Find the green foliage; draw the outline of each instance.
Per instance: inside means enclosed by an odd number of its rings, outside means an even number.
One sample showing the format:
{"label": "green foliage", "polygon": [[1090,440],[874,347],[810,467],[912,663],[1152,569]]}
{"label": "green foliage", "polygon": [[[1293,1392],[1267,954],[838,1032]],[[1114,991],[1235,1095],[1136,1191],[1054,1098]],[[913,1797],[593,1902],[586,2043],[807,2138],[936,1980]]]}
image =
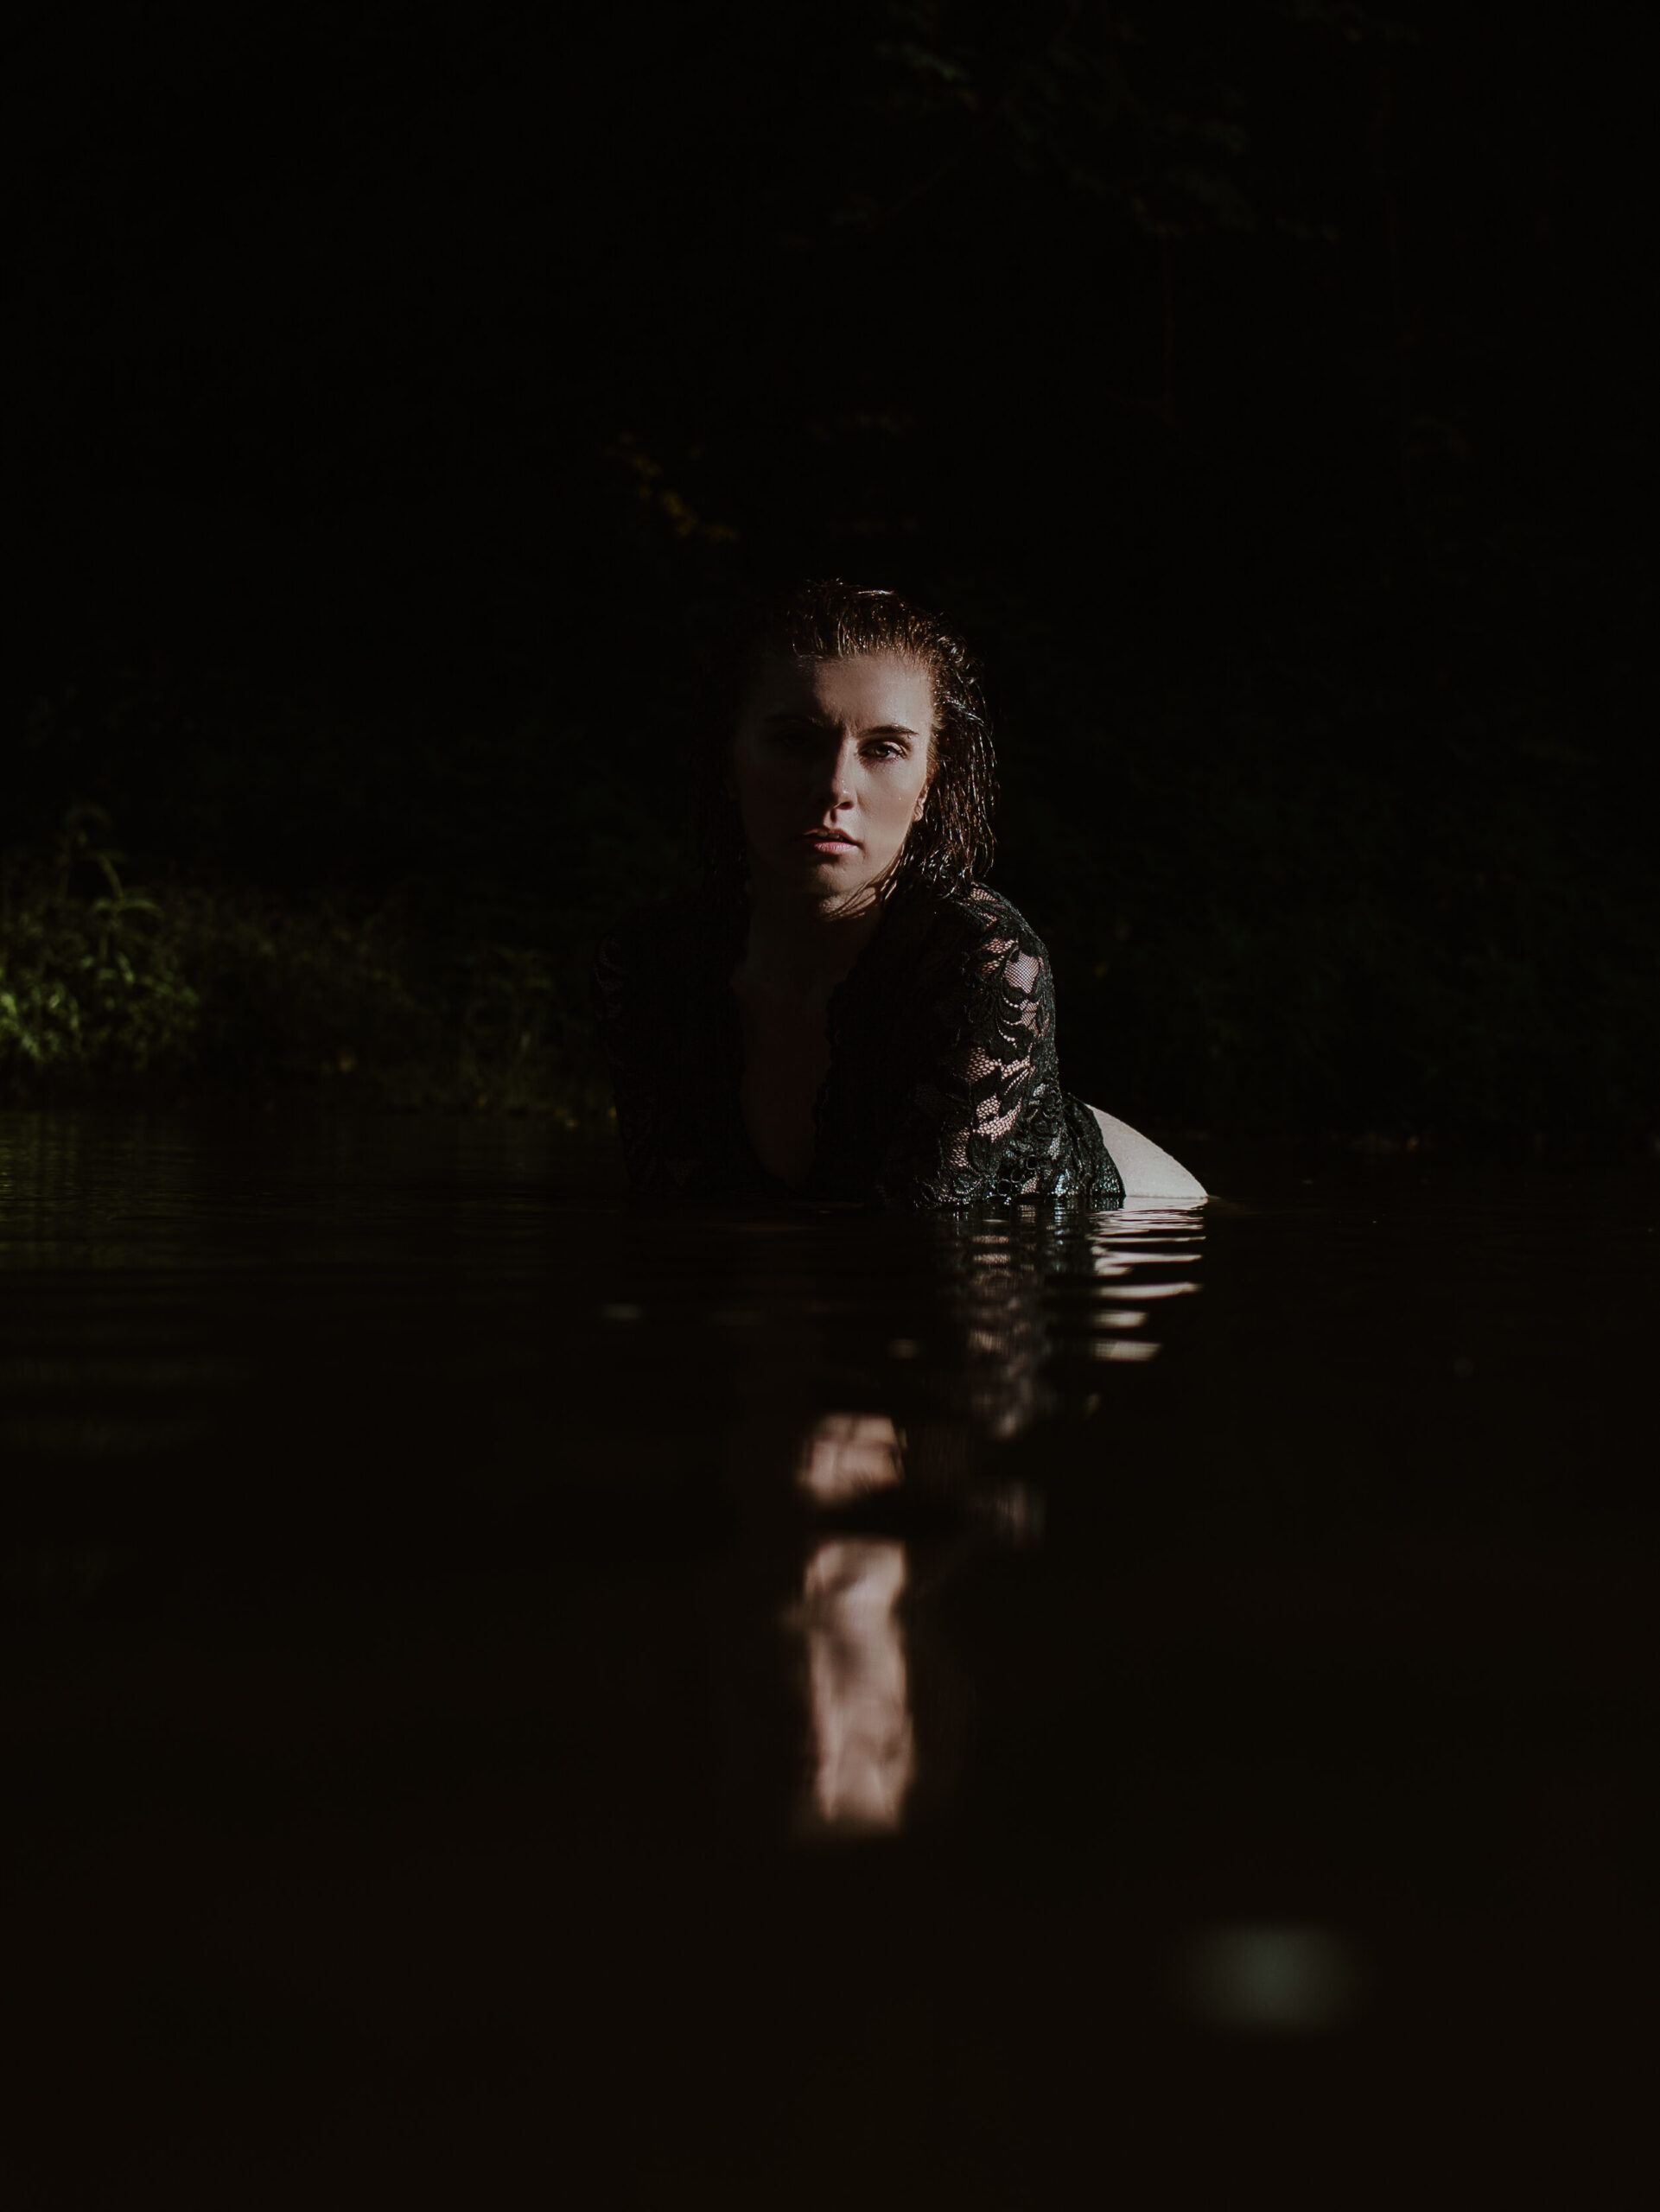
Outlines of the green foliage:
{"label": "green foliage", "polygon": [[457,1015],[456,1091],[459,1103],[514,1111],[553,1110],[571,1126],[602,1120],[609,1099],[595,1064],[587,1020],[561,988],[552,961],[540,950],[492,944],[467,955]]}
{"label": "green foliage", "polygon": [[308,1096],[396,1107],[429,1105],[550,1113],[572,1126],[601,1118],[606,1103],[575,992],[540,949],[493,942],[468,950],[423,944],[394,905],[347,911],[332,903],[178,886],[152,895],[123,881],[119,855],[92,840],[107,826],[96,809],[75,807],[49,856],[10,855],[0,907],[0,1095],[25,1101],[147,1095]]}
{"label": "green foliage", "polygon": [[[201,1008],[177,924],[149,896],[125,887],[118,872],[119,855],[92,842],[93,832],[108,827],[97,809],[72,809],[48,868],[32,872],[14,863],[8,868],[0,895],[0,1081],[63,1078],[118,1081],[182,1061],[194,1040]],[[89,896],[72,891],[73,880],[91,874],[98,888]]]}

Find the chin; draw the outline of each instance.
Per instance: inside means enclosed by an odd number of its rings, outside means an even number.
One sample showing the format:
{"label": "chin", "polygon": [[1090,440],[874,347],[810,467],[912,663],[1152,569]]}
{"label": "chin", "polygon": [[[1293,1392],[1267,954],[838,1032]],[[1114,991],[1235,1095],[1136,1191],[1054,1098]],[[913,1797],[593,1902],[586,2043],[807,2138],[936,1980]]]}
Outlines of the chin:
{"label": "chin", "polygon": [[793,845],[775,855],[766,870],[773,880],[798,893],[845,899],[865,891],[881,871],[871,868],[868,855],[857,849],[834,857],[805,852]]}
{"label": "chin", "polygon": [[868,890],[874,879],[866,867],[831,864],[819,866],[811,871],[808,880],[812,888],[824,896],[840,901],[855,900]]}

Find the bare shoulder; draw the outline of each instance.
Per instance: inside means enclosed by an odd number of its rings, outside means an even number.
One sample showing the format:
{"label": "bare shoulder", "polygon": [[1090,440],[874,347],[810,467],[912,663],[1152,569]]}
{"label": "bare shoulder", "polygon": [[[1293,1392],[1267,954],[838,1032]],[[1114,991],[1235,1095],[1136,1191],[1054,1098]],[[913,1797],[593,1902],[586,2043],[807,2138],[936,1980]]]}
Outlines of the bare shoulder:
{"label": "bare shoulder", "polygon": [[1112,1160],[1118,1169],[1129,1198],[1147,1198],[1199,1202],[1208,1195],[1200,1182],[1161,1147],[1123,1122],[1097,1108],[1091,1108]]}

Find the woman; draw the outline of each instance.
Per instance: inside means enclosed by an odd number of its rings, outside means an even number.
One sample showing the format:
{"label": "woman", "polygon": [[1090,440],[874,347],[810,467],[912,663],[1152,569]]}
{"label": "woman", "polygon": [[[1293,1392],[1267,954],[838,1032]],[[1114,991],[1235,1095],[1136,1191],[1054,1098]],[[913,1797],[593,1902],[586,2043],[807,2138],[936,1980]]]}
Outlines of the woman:
{"label": "woman", "polygon": [[648,1195],[705,1196],[772,1189],[824,1199],[917,1207],[1056,1199],[1111,1207],[1130,1196],[1202,1199],[1202,1187],[1155,1145],[1060,1090],[1049,960],[1040,939],[1014,907],[976,879],[991,858],[992,752],[978,686],[966,651],[939,621],[892,594],[828,583],[805,584],[772,608],[743,641],[701,762],[700,823],[709,878],[701,895],[639,913],[601,947],[596,995],[630,1180]]}

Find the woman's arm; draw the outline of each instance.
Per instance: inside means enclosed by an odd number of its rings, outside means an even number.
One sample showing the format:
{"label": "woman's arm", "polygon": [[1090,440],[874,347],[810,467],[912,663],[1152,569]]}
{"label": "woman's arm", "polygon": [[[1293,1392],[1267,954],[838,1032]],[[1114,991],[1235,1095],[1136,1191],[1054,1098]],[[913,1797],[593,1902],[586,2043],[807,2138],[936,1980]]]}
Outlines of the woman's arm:
{"label": "woman's arm", "polygon": [[878,1169],[877,1188],[887,1204],[927,1207],[960,1205],[1041,1193],[1043,1141],[1032,1142],[1053,1123],[1055,1142],[1065,1142],[1064,1103],[1056,1077],[1053,1044],[1053,999],[1046,958],[1041,944],[1014,928],[998,928],[974,942],[931,981],[916,1068]]}
{"label": "woman's arm", "polygon": [[955,941],[918,963],[905,1027],[912,1077],[875,1179],[880,1194],[889,1205],[946,1208],[1048,1196],[1082,1197],[1110,1205],[1123,1197],[1197,1203],[1207,1195],[1195,1177],[1129,1125],[1064,1096],[1054,1043],[1055,1004],[1051,963],[1043,941],[1013,906],[978,886],[946,912]]}

